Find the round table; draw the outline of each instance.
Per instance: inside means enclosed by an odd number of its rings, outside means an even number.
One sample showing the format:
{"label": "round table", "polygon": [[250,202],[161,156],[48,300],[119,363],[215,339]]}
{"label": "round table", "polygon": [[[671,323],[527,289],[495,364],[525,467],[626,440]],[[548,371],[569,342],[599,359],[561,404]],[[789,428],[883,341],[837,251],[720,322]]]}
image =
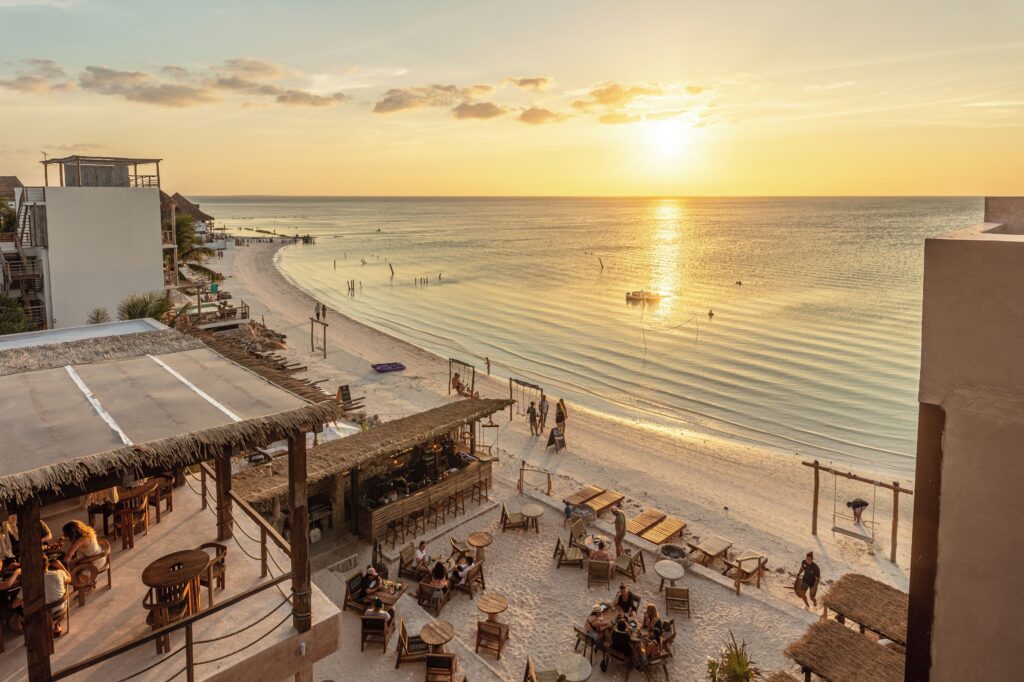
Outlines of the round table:
{"label": "round table", "polygon": [[579,654],[573,653],[568,653],[560,656],[556,662],[555,668],[559,675],[564,675],[566,682],[582,682],[588,679],[592,672],[592,667],[587,658]]}
{"label": "round table", "polygon": [[454,636],[454,626],[446,621],[438,620],[433,620],[424,625],[420,632],[420,637],[423,642],[431,647],[431,651],[443,651],[443,646],[451,640]]}
{"label": "round table", "polygon": [[487,615],[487,620],[493,622],[498,622],[497,615],[505,611],[509,606],[507,598],[500,594],[493,592],[489,592],[481,595],[477,602],[479,610]]}
{"label": "round table", "polygon": [[493,537],[491,533],[484,531],[478,531],[470,534],[467,538],[467,544],[476,549],[476,562],[478,563],[485,558],[485,548],[493,543]]}
{"label": "round table", "polygon": [[152,562],[143,570],[141,578],[143,583],[148,587],[161,591],[180,586],[192,582],[191,595],[191,602],[195,613],[200,607],[199,578],[207,569],[212,558],[206,551],[194,549],[174,552],[164,556]]}
{"label": "round table", "polygon": [[608,537],[602,535],[590,534],[584,537],[584,544],[588,550],[588,554],[598,550],[598,542],[603,542],[607,551],[610,546],[610,541]]}
{"label": "round table", "polygon": [[665,559],[657,561],[655,565],[655,573],[661,577],[661,581],[659,587],[659,593],[664,588],[665,580],[669,581],[670,586],[674,587],[676,580],[683,578],[685,571],[682,565],[674,561]]}
{"label": "round table", "polygon": [[521,512],[527,519],[527,530],[532,526],[538,534],[539,533],[538,518],[543,515],[544,511],[542,505],[535,503],[531,503],[522,505]]}

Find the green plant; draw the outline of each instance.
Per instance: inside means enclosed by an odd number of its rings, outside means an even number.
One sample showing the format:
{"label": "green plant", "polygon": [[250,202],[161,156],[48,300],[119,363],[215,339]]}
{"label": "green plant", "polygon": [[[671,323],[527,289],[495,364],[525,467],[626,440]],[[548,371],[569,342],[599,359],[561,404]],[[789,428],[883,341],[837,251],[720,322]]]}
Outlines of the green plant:
{"label": "green plant", "polygon": [[106,323],[111,321],[109,314],[105,308],[94,308],[87,316],[86,323],[92,325]]}
{"label": "green plant", "polygon": [[122,320],[149,318],[160,320],[165,317],[173,308],[173,302],[161,292],[151,292],[142,294],[132,294],[119,303],[117,311],[117,319]]}
{"label": "green plant", "polygon": [[27,330],[28,326],[28,319],[21,301],[6,297],[0,297],[0,335],[23,332]]}
{"label": "green plant", "polygon": [[0,233],[7,232],[12,232],[16,230],[17,218],[15,211],[6,200],[0,199]]}
{"label": "green plant", "polygon": [[[179,265],[187,266],[192,271],[208,279],[212,282],[218,282],[223,279],[223,275],[203,265],[207,260],[215,255],[213,249],[205,246],[201,238],[196,233],[192,219],[186,215],[178,215],[175,221],[175,235],[178,252],[177,256]],[[179,267],[179,275],[184,281],[188,279],[185,273]]]}
{"label": "green plant", "polygon": [[735,636],[730,629],[729,633],[730,641],[727,641],[717,657],[708,656],[706,682],[749,682],[760,678],[760,672],[750,658],[745,640],[742,644],[737,643]]}

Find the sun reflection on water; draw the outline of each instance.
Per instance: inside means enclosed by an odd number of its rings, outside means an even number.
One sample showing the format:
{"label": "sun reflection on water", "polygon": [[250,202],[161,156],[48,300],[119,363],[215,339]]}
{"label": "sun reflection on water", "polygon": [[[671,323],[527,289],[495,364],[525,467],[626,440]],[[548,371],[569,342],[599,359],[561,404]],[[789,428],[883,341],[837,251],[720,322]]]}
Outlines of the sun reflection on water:
{"label": "sun reflection on water", "polygon": [[661,294],[662,300],[648,309],[647,313],[657,321],[671,320],[682,293],[682,269],[684,257],[684,244],[682,223],[685,213],[685,208],[680,200],[665,199],[659,201],[652,206],[653,218],[653,228],[650,239],[650,253],[649,288]]}

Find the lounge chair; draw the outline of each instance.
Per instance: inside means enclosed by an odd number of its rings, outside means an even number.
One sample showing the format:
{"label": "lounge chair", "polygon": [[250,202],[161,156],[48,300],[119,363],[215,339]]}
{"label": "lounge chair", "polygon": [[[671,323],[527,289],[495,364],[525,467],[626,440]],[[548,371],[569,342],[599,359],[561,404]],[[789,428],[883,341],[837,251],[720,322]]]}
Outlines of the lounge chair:
{"label": "lounge chair", "polygon": [[685,611],[688,619],[690,618],[690,601],[689,588],[665,586],[666,604],[666,612],[673,610]]}
{"label": "lounge chair", "polygon": [[527,530],[528,520],[521,512],[509,512],[505,504],[503,502],[501,512],[501,522],[503,532],[512,529],[518,528]]}
{"label": "lounge chair", "polygon": [[607,490],[598,496],[586,502],[584,505],[593,510],[596,517],[602,513],[621,503],[625,497],[624,495],[615,491]]}
{"label": "lounge chair", "polygon": [[400,619],[399,626],[399,632],[398,649],[395,667],[397,670],[402,662],[416,662],[425,660],[426,656],[429,651],[429,646],[417,635],[410,636],[408,633],[404,623],[404,619]]}
{"label": "lounge chair", "polygon": [[557,682],[559,675],[558,670],[544,670],[538,671],[532,657],[528,654],[526,668],[524,674],[523,682]]}
{"label": "lounge chair", "polygon": [[626,531],[639,536],[644,532],[658,524],[667,517],[664,513],[653,509],[648,509],[627,522]]}
{"label": "lounge chair", "polygon": [[639,534],[641,538],[649,541],[657,545],[663,544],[676,535],[682,535],[682,531],[687,525],[685,521],[672,517],[665,517],[664,519],[652,527]]}
{"label": "lounge chair", "polygon": [[495,653],[497,660],[500,660],[502,650],[505,642],[508,636],[508,626],[502,623],[484,620],[478,622],[475,651],[478,653],[482,645],[485,650]]}
{"label": "lounge chair", "polygon": [[451,596],[451,589],[446,591],[441,588],[434,587],[430,582],[419,582],[417,592],[417,603],[424,608],[434,613],[435,618],[439,617],[440,613],[444,606],[449,600]]}
{"label": "lounge chair", "polygon": [[560,538],[556,538],[556,545],[553,558],[557,559],[557,567],[560,568],[563,564],[568,565],[577,565],[582,569],[583,565],[584,555],[583,551],[577,547],[564,548],[561,542]]}
{"label": "lounge chair", "polygon": [[565,499],[564,503],[573,506],[581,505],[600,495],[605,492],[606,489],[591,485],[580,489]]}
{"label": "lounge chair", "polygon": [[451,583],[452,590],[458,590],[467,592],[472,600],[474,596],[474,586],[478,585],[480,590],[485,589],[485,582],[483,568],[484,561],[483,559],[474,563],[470,569],[465,582],[457,581]]}
{"label": "lounge chair", "polygon": [[634,554],[630,554],[624,553],[615,558],[615,564],[616,572],[628,576],[636,583],[638,572],[646,572],[646,568],[642,551],[638,551]]}
{"label": "lounge chair", "polygon": [[380,643],[382,646],[382,653],[386,651],[388,642],[392,633],[389,618],[384,614],[364,614],[361,619],[361,646],[360,650],[363,651],[367,642],[372,643]]}
{"label": "lounge chair", "polygon": [[734,559],[724,558],[726,568],[722,574],[734,579],[736,593],[739,594],[741,583],[748,583],[754,580],[757,588],[761,588],[761,579],[766,569],[767,557],[760,553],[748,550],[740,553]]}
{"label": "lounge chair", "polygon": [[604,583],[608,589],[610,589],[611,575],[611,567],[612,565],[610,561],[600,561],[590,560],[588,563],[588,588],[594,583]]}

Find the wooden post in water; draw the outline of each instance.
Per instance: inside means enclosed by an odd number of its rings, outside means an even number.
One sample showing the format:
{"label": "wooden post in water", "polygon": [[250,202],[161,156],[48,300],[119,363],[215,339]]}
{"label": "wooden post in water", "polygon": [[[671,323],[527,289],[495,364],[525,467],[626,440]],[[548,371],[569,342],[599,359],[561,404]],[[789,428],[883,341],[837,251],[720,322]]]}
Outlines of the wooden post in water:
{"label": "wooden post in water", "polygon": [[307,488],[307,468],[306,435],[303,430],[288,435],[288,483],[290,512],[290,528],[293,610],[293,625],[300,634],[311,629],[311,598],[309,552],[309,534]]}

